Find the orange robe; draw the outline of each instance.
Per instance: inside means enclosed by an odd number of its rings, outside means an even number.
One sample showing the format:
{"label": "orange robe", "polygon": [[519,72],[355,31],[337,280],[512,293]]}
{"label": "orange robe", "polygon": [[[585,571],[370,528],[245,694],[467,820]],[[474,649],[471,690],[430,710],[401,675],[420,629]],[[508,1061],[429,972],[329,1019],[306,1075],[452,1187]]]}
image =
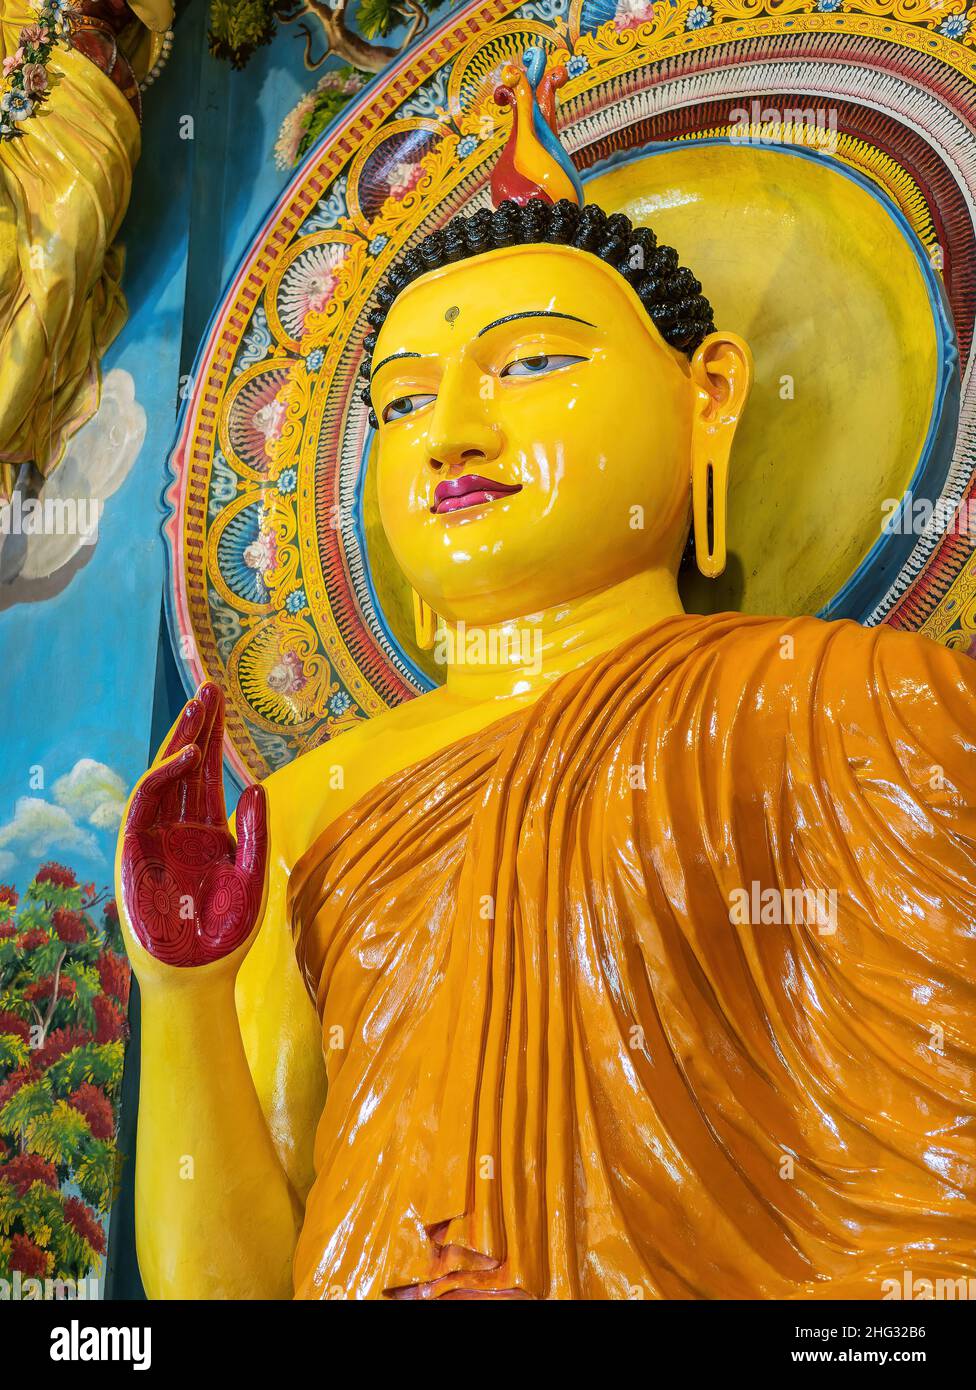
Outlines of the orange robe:
{"label": "orange robe", "polygon": [[[839,622],[679,616],[560,680],[536,702],[380,784],[325,832],[294,869],[290,902],[298,956],[323,1021],[329,1092],[316,1140],[316,1172],[294,1263],[297,1297],[753,1298],[818,1295],[883,1298],[886,1278],[976,1275],[974,1020],[976,1010],[976,663],[919,637]],[[794,889],[819,893],[820,912],[798,910]]]}

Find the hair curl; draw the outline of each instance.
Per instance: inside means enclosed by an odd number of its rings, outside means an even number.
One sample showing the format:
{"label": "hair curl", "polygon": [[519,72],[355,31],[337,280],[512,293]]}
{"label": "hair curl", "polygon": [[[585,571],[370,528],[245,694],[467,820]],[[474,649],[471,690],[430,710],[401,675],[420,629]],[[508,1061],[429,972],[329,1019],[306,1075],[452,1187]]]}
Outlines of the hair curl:
{"label": "hair curl", "polygon": [[679,265],[677,251],[659,243],[650,228],[634,226],[625,214],[607,214],[595,204],[580,207],[564,199],[554,204],[538,197],[521,206],[512,200],[504,201],[495,212],[483,208],[470,215],[460,214],[404,254],[391,268],[377,293],[376,304],[367,317],[372,330],[364,337],[365,358],[359,371],[366,384],[360,395],[368,408],[371,426],[378,426],[369,390],[373,351],[379,331],[394,300],[411,282],[430,271],[500,248],[525,245],[565,245],[591,253],[620,272],[636,292],[656,328],[667,343],[690,357],[714,327],[713,310],[701,292],[702,286],[690,270]]}

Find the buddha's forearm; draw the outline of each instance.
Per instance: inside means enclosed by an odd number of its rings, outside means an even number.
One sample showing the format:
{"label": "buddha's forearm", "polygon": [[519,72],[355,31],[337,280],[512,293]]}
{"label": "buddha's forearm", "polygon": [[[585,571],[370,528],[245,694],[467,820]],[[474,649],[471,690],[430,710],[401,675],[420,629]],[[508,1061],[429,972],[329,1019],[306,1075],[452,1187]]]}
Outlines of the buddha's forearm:
{"label": "buddha's forearm", "polygon": [[275,1152],[248,1069],[234,1005],[233,979],[225,976],[193,979],[188,972],[169,988],[156,982],[143,994],[140,1103],[136,1182],[136,1226],[140,1268],[149,1298],[288,1298],[292,1292],[291,1263],[299,1222],[297,1204]]}

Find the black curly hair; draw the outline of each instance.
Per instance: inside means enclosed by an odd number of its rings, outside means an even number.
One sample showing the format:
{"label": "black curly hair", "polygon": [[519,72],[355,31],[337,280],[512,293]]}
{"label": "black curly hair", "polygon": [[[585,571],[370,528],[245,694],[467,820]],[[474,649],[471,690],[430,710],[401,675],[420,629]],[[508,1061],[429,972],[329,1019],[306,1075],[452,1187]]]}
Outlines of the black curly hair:
{"label": "black curly hair", "polygon": [[366,384],[360,395],[369,410],[369,423],[376,429],[377,421],[369,390],[373,351],[379,331],[395,298],[413,281],[429,271],[496,249],[521,245],[546,244],[565,245],[589,252],[613,267],[631,284],[665,342],[691,357],[703,339],[714,330],[713,311],[692,271],[679,265],[675,249],[657,243],[656,235],[647,227],[635,227],[623,213],[607,214],[595,204],[582,207],[563,199],[554,204],[539,197],[520,205],[511,199],[502,203],[495,212],[483,208],[470,215],[457,215],[441,229],[429,234],[392,266],[376,295],[376,304],[367,317],[371,330],[364,339],[366,356],[358,372]]}

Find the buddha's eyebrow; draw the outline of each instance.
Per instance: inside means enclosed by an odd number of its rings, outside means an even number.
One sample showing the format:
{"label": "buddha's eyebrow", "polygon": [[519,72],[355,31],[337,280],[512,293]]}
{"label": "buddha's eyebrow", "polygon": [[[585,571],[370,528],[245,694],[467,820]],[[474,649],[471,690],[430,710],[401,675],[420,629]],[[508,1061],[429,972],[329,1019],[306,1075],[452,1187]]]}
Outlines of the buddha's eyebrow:
{"label": "buddha's eyebrow", "polygon": [[413,358],[421,358],[421,353],[413,351],[401,351],[385,358],[373,367],[370,377],[370,381],[383,366],[395,360]]}
{"label": "buddha's eyebrow", "polygon": [[495,320],[483,327],[476,336],[482,336],[492,329],[503,324],[519,319],[541,317],[549,317],[572,321],[595,329],[596,325],[574,315],[553,311],[527,310],[505,316]]}

